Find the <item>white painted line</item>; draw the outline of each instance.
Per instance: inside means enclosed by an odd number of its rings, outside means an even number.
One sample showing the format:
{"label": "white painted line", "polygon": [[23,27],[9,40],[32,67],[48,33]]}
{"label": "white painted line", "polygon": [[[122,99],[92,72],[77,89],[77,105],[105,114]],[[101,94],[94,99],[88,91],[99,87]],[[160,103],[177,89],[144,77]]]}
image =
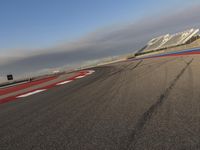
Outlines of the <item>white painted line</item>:
{"label": "white painted line", "polygon": [[42,90],[38,90],[31,92],[18,96],[17,97],[17,98],[21,98],[30,96],[44,91],[47,89],[40,89]]}
{"label": "white painted line", "polygon": [[89,70],[87,74],[85,75],[90,75],[94,73],[96,71],[92,70]]}
{"label": "white painted line", "polygon": [[93,72],[89,72],[85,75],[91,75],[92,73]]}
{"label": "white painted line", "polygon": [[93,73],[86,73],[86,75],[91,75]]}
{"label": "white painted line", "polygon": [[88,71],[91,73],[92,73],[96,72],[93,70]]}
{"label": "white painted line", "polygon": [[77,76],[76,79],[79,79],[85,77],[85,75],[83,76]]}
{"label": "white painted line", "polygon": [[65,81],[55,84],[57,85],[61,85],[66,84],[73,81],[74,80],[67,80],[69,81]]}

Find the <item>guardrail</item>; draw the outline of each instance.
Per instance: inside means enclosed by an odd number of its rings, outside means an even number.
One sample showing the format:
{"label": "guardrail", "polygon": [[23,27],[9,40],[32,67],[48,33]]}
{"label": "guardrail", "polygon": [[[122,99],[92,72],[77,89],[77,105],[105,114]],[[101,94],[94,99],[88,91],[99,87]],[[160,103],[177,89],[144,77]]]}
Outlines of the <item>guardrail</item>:
{"label": "guardrail", "polygon": [[26,82],[27,82],[31,79],[23,79],[25,80],[21,80],[10,82],[2,83],[0,84],[0,88],[3,88],[14,85]]}

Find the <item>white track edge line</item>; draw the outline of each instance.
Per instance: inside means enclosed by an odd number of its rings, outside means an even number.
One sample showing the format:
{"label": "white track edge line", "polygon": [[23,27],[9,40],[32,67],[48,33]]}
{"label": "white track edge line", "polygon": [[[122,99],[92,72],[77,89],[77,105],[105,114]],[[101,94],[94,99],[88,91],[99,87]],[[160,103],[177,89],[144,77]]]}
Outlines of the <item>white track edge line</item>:
{"label": "white track edge line", "polygon": [[61,85],[66,84],[73,81],[74,80],[66,80],[68,81],[64,81],[56,84],[57,85]]}
{"label": "white track edge line", "polygon": [[41,92],[46,91],[46,89],[42,89],[40,90],[35,90],[35,91],[24,94],[23,94],[19,96],[17,96],[17,98],[21,98],[30,96]]}

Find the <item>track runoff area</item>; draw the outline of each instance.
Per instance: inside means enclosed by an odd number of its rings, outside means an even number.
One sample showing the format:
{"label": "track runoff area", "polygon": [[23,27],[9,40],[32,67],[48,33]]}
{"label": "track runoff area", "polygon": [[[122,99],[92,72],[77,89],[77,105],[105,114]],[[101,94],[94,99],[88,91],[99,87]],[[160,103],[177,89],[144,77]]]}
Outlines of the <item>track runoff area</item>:
{"label": "track runoff area", "polygon": [[[1,104],[15,100],[26,97],[30,96],[46,91],[51,88],[62,85],[67,84],[75,80],[83,78],[94,73],[96,71],[92,70],[84,70],[77,72],[73,75],[66,78],[68,79],[64,79],[60,81],[59,82],[58,77],[51,77],[42,79],[38,81],[35,81],[22,84],[11,87],[6,88],[4,89],[0,89],[0,104]],[[158,54],[150,56],[138,58],[131,59],[131,61],[133,61],[157,58],[164,57],[182,56],[187,55],[191,55],[200,54],[200,48],[194,48],[196,49],[191,49],[174,52],[171,52],[163,54]]]}
{"label": "track runoff area", "polygon": [[[44,92],[51,88],[62,85],[67,84],[75,80],[83,78],[94,73],[96,71],[92,70],[83,70],[75,73],[70,76],[66,77],[66,79],[60,79],[59,81],[59,77],[54,76],[54,77],[45,78],[38,81],[35,81],[22,84],[11,87],[6,88],[4,89],[0,89],[0,104],[1,104],[15,100],[26,97],[34,95],[39,93]],[[200,48],[194,48],[196,49],[191,49],[174,52],[171,52],[163,54],[158,54],[150,56],[138,58],[135,58],[128,61],[133,61],[149,59],[154,59],[162,57],[171,57],[178,56],[191,55],[200,54]]]}
{"label": "track runoff area", "polygon": [[150,150],[171,149],[175,150],[184,149],[200,149],[199,140],[199,133],[200,129],[199,118],[200,94],[199,90],[200,84],[199,80],[200,72],[200,49],[192,49],[156,55],[139,57],[120,62],[109,64],[72,73],[36,81],[16,86],[5,90],[1,89],[0,106],[0,149],[14,150],[31,149],[48,149],[75,150],[79,149],[84,150],[97,150],[101,149],[116,150],[137,150],[146,149]]}
{"label": "track runoff area", "polygon": [[78,72],[72,73],[69,75],[56,76],[44,78],[39,80],[25,83],[14,86],[1,89],[0,90],[0,104],[1,104],[12,101],[22,98],[31,96],[48,90],[49,89],[57,86],[61,86],[69,83],[74,81],[85,77],[94,73],[96,71],[92,70],[83,70]]}

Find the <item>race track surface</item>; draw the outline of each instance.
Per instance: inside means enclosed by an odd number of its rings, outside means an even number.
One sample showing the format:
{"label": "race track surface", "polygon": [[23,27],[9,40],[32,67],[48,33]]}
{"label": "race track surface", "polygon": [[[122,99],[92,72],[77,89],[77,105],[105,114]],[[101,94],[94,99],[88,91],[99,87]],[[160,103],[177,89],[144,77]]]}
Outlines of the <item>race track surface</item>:
{"label": "race track surface", "polygon": [[0,150],[98,150],[167,150],[200,149],[200,55],[185,55],[183,56],[174,56],[126,61],[94,68],[90,68],[95,71],[93,74],[66,84],[55,87],[43,92],[6,103],[0,104]]}

